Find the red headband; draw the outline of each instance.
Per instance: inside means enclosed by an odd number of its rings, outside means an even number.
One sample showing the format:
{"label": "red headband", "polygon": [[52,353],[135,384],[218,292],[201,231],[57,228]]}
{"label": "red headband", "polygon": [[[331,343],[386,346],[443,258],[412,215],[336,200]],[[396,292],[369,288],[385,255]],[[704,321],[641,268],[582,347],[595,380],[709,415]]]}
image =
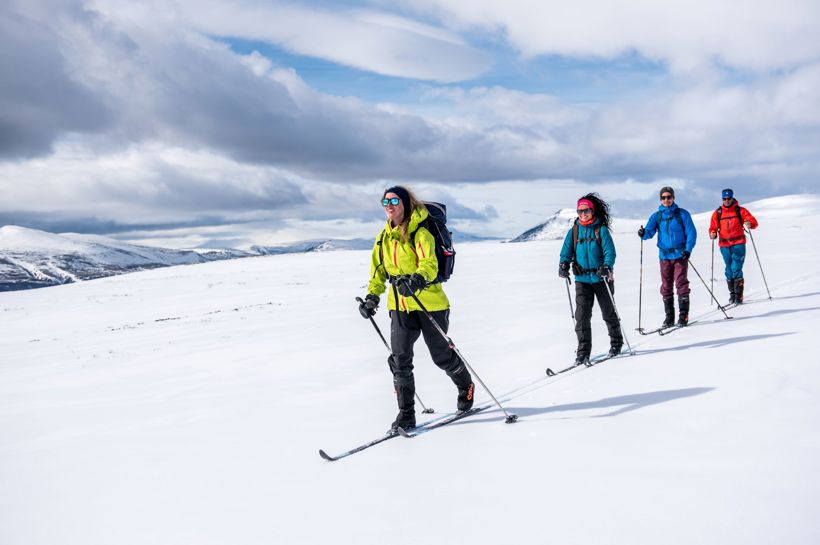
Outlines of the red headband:
{"label": "red headband", "polygon": [[579,207],[583,204],[585,204],[594,212],[595,207],[594,206],[594,205],[590,200],[586,199],[580,199],[577,204],[577,207]]}

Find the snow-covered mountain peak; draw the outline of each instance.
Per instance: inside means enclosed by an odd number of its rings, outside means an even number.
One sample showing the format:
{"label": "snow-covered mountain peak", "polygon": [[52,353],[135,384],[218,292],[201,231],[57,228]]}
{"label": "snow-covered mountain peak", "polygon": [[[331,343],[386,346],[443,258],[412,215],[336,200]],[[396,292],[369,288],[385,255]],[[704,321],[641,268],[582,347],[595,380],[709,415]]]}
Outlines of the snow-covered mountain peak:
{"label": "snow-covered mountain peak", "polygon": [[576,217],[576,210],[569,208],[563,208],[556,212],[544,222],[528,230],[510,241],[511,242],[521,242],[543,240],[558,240],[563,239]]}

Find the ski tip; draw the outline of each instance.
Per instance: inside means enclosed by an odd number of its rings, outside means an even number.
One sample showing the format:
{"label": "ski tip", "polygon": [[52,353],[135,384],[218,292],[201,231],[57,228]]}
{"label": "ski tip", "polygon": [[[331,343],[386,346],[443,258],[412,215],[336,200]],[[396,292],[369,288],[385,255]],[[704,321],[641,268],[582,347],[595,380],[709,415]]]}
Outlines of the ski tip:
{"label": "ski tip", "polygon": [[555,373],[551,368],[547,368],[546,371],[546,375],[552,377],[550,376],[555,376]]}
{"label": "ski tip", "polygon": [[322,458],[328,461],[334,461],[337,459],[328,455],[324,450],[320,449],[319,448],[319,453]]}

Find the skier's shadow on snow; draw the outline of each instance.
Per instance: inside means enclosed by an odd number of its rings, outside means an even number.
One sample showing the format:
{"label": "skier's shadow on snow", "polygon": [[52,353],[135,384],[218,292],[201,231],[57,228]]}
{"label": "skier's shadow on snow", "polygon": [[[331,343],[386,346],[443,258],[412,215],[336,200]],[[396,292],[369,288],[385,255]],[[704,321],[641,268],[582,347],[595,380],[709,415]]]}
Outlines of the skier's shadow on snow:
{"label": "skier's shadow on snow", "polygon": [[664,348],[638,350],[637,356],[651,355],[652,354],[686,350],[693,348],[716,348],[738,343],[792,335],[796,334],[796,332],[783,332],[785,333],[750,335],[746,336],[721,338],[683,345]]}
{"label": "skier's shadow on snow", "polygon": [[523,418],[559,412],[615,408],[611,411],[603,414],[598,414],[587,416],[592,418],[611,417],[616,416],[650,406],[680,399],[704,394],[715,389],[708,387],[697,387],[675,390],[666,390],[606,398],[594,401],[573,403],[541,408],[521,408],[508,409]]}
{"label": "skier's shadow on snow", "polygon": [[746,316],[735,316],[732,321],[738,321],[761,318],[768,318],[777,316],[803,312],[807,312],[820,310],[819,306],[812,307],[791,309],[773,310],[765,313]]}

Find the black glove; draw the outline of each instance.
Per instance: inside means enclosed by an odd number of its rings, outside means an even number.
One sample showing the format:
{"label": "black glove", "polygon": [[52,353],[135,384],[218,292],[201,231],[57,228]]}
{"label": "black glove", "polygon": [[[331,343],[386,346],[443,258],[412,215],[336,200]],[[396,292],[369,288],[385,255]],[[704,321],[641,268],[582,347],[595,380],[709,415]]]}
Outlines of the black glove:
{"label": "black glove", "polygon": [[413,295],[416,292],[425,288],[427,284],[426,280],[418,273],[414,273],[411,275],[400,276],[397,280],[397,290],[402,296],[409,297]]}
{"label": "black glove", "polygon": [[644,234],[645,234],[645,230],[644,226],[640,226],[637,232],[637,233],[639,237],[643,238]]}
{"label": "black glove", "polygon": [[380,299],[378,295],[368,294],[365,299],[361,304],[360,302],[359,310],[361,314],[364,319],[368,319],[375,314],[379,304]]}
{"label": "black glove", "polygon": [[600,277],[604,279],[608,279],[612,273],[612,269],[607,265],[606,264],[602,264],[597,270],[596,274]]}
{"label": "black glove", "polygon": [[559,277],[564,278],[569,278],[570,264],[569,262],[560,262],[559,264],[558,273]]}
{"label": "black glove", "polygon": [[690,252],[688,251],[683,251],[682,254],[682,259],[688,261],[690,256]]}

